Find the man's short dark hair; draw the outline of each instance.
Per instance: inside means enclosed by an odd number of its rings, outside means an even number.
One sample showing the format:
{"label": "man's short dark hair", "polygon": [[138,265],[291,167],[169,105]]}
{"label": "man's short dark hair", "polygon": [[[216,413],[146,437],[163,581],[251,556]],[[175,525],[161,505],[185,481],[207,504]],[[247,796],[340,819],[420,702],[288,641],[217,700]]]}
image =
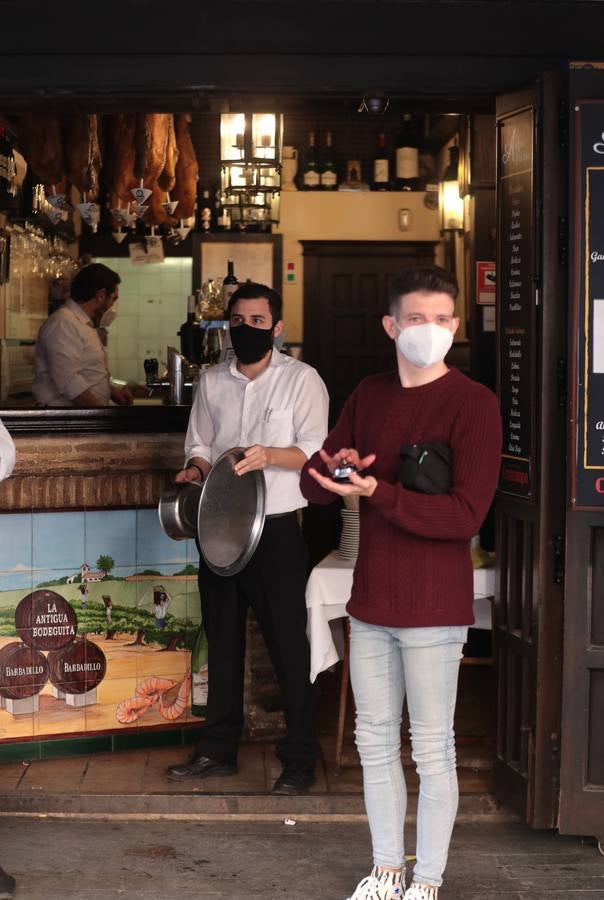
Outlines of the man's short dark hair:
{"label": "man's short dark hair", "polygon": [[283,303],[281,295],[273,289],[263,284],[251,282],[247,282],[242,285],[230,296],[227,311],[227,318],[230,318],[231,312],[235,303],[240,300],[255,299],[265,298],[268,302],[272,318],[272,326],[282,319],[283,311]]}
{"label": "man's short dark hair", "polygon": [[402,271],[399,275],[391,279],[388,290],[388,305],[390,315],[396,316],[400,309],[401,298],[413,292],[438,293],[445,293],[449,295],[454,303],[458,295],[458,285],[455,276],[448,271],[438,266],[427,266],[423,267],[411,267]]}
{"label": "man's short dark hair", "polygon": [[78,303],[82,303],[92,299],[99,290],[105,289],[109,296],[121,281],[119,274],[102,263],[93,263],[83,267],[76,275],[71,284],[70,294],[72,299]]}

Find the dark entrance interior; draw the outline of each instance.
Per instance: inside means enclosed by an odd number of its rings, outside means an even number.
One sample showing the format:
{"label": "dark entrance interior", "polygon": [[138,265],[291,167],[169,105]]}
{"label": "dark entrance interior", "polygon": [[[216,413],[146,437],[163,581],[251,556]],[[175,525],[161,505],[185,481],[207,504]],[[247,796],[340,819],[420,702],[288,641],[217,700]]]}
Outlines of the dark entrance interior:
{"label": "dark entrance interior", "polygon": [[[63,0],[51,6],[11,3],[11,39],[0,62],[0,91],[5,111],[61,103],[80,110],[121,97],[134,106],[146,104],[175,109],[175,104],[216,115],[229,95],[266,96],[358,99],[372,85],[425,111],[464,113],[474,111],[493,117],[495,96],[538,82],[543,72],[569,59],[600,59],[604,14],[601,5],[588,2],[484,0],[372,3],[308,3],[302,16],[295,3],[223,3],[219,12],[198,6],[187,9],[166,47],[165,8],[158,2],[107,2],[91,30],[73,3]],[[586,597],[586,567],[601,556],[601,514],[593,513],[585,533],[573,532],[565,552],[560,510],[565,492],[560,486],[555,507],[529,508],[516,498],[502,502],[500,545],[510,565],[500,565],[498,594],[506,645],[516,663],[499,684],[499,710],[507,714],[499,756],[524,815],[532,824],[553,825],[557,818],[560,704],[556,694],[559,687],[564,552],[570,556],[573,595]],[[548,484],[565,484],[563,462],[556,468],[546,450],[557,435],[558,458],[564,457],[565,400],[567,347],[561,333],[568,260],[564,256],[564,198],[555,188],[565,180],[564,157],[569,148],[558,126],[569,120],[555,93],[547,90],[528,99],[547,141],[535,139],[535,171],[548,178],[546,191],[539,185],[535,234],[544,240],[535,250],[543,265],[532,272],[540,298],[548,288],[556,302],[537,311],[537,347],[549,349],[535,359],[539,397],[536,433],[545,435],[534,447],[540,466],[538,504]],[[473,173],[477,209],[492,221],[493,181]],[[475,372],[487,383],[494,381],[494,342],[487,354],[470,353]],[[489,228],[475,229],[474,259],[486,258],[494,237]],[[588,613],[573,596],[573,618],[580,634]],[[538,661],[548,656],[555,662],[554,683]],[[572,706],[576,684],[570,671],[564,693]],[[582,828],[580,802],[571,821],[576,834]],[[501,118],[521,107],[503,104],[497,111]],[[586,730],[586,719],[572,717],[573,728]],[[482,144],[488,155],[495,147],[495,139]],[[480,141],[472,160],[481,164]],[[601,666],[593,675],[597,686],[601,685]],[[545,605],[552,616],[538,618]],[[601,791],[589,794],[601,805]],[[134,51],[131,35],[139,35]]]}

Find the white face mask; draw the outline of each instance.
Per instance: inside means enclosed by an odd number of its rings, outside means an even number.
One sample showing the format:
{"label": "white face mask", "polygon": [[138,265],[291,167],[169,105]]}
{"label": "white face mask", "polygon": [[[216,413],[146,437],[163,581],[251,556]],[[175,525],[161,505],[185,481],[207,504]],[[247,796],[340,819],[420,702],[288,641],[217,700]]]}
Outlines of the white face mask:
{"label": "white face mask", "polygon": [[116,319],[117,315],[117,311],[111,308],[111,309],[105,311],[101,317],[99,324],[100,327],[107,328]]}
{"label": "white face mask", "polygon": [[421,369],[443,361],[453,342],[453,333],[447,328],[432,323],[410,326],[401,330],[400,325],[394,320],[400,331],[397,338],[397,343],[400,351],[407,360]]}

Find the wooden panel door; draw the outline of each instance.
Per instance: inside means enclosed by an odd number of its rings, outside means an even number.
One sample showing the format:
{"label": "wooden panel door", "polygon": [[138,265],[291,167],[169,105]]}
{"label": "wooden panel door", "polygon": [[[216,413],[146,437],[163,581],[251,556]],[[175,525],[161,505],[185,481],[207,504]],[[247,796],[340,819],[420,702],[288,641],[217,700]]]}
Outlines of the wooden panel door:
{"label": "wooden panel door", "polygon": [[[330,396],[330,428],[335,423],[346,399],[362,378],[376,372],[393,370],[396,364],[394,350],[381,325],[381,318],[387,310],[386,302],[388,279],[405,267],[434,263],[434,242],[334,242],[304,241],[304,360],[317,369],[325,382]],[[309,564],[311,568],[337,546],[341,527],[338,503],[325,506],[311,505],[304,511],[304,533],[309,549]]]}
{"label": "wooden panel door", "polygon": [[564,833],[596,836],[604,853],[604,353],[604,299],[604,241],[604,72],[578,69],[570,76],[571,168],[572,251],[569,409],[568,454],[571,466],[566,536],[566,584],[564,642],[561,785],[559,828]]}
{"label": "wooden panel door", "polygon": [[431,242],[406,243],[400,242],[321,242],[304,241],[304,360],[318,370],[325,382],[330,395],[330,423],[334,423],[346,399],[360,380],[368,375],[394,369],[395,361],[392,343],[383,330],[381,318],[387,312],[386,301],[388,280],[407,266],[433,264],[435,245]]}
{"label": "wooden panel door", "polygon": [[547,78],[541,86],[497,99],[498,192],[498,385],[504,428],[502,471],[496,502],[497,560],[494,639],[498,681],[495,791],[498,801],[515,808],[531,826],[552,827],[557,819],[559,765],[563,578],[564,497],[561,488],[565,480],[564,430],[565,426],[564,381],[566,345],[566,261],[559,251],[559,223],[564,214],[565,163],[558,141],[559,89],[555,78]]}

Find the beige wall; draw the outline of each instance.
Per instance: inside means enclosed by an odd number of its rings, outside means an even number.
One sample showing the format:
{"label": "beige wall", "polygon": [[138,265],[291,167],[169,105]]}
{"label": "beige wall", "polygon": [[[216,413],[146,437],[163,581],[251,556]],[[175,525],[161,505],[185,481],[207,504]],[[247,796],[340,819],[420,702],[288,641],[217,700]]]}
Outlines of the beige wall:
{"label": "beige wall", "polygon": [[[424,206],[424,193],[388,192],[335,192],[330,194],[318,192],[281,192],[281,221],[273,230],[283,235],[283,291],[287,340],[297,343],[303,341],[303,267],[302,240],[400,241],[440,241],[438,212]],[[399,226],[399,212],[402,208],[410,210],[410,229],[402,232]],[[288,263],[295,263],[296,283],[287,283]]]}

